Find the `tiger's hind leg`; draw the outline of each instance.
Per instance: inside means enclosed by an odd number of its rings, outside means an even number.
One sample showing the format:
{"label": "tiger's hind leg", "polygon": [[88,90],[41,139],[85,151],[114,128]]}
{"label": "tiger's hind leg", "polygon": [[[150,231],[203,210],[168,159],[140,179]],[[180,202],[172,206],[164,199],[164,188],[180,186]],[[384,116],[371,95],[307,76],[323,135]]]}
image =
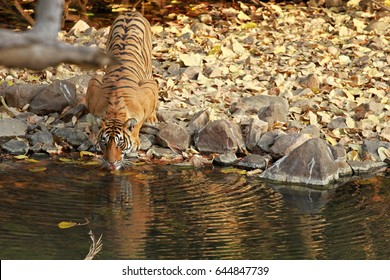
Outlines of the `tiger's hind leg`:
{"label": "tiger's hind leg", "polygon": [[94,115],[98,116],[102,116],[103,112],[104,112],[107,106],[107,101],[102,90],[102,80],[103,76],[99,75],[98,76],[92,77],[90,81],[89,82],[87,91],[86,96],[86,106],[89,112]]}

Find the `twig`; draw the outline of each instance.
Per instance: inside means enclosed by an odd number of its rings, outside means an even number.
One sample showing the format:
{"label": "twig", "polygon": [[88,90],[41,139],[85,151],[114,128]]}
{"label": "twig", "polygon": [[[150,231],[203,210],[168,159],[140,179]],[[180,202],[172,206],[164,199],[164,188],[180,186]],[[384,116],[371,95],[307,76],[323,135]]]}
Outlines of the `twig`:
{"label": "twig", "polygon": [[16,8],[18,11],[31,26],[35,24],[35,20],[27,13],[25,12],[23,8],[20,4],[18,0],[14,0],[14,4]]}
{"label": "twig", "polygon": [[390,11],[390,8],[389,8],[386,6],[382,4],[377,2],[378,1],[372,0],[368,0],[370,1],[376,5],[388,11]]}
{"label": "twig", "polygon": [[89,232],[89,233],[92,243],[90,247],[89,252],[85,258],[85,260],[92,260],[101,250],[103,245],[102,240],[102,236],[101,234],[98,240],[96,240],[95,236],[92,231],[91,229]]}

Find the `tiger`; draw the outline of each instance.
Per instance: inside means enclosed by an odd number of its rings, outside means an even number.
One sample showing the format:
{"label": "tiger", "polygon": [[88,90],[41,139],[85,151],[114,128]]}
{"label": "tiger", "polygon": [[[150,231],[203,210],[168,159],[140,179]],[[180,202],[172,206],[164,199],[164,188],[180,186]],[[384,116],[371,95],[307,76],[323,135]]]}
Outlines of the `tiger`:
{"label": "tiger", "polygon": [[145,122],[152,124],[157,123],[156,111],[158,99],[158,85],[152,74],[152,40],[150,23],[140,12],[128,12],[118,16],[114,21],[107,38],[106,51],[115,61],[108,65],[103,75],[97,75],[89,80],[86,96],[86,106],[89,112],[101,119],[100,123],[101,127],[97,137],[97,147],[103,151],[102,167],[111,170],[117,170],[126,167],[127,162],[125,156],[132,152],[136,152],[140,147],[139,130]]}

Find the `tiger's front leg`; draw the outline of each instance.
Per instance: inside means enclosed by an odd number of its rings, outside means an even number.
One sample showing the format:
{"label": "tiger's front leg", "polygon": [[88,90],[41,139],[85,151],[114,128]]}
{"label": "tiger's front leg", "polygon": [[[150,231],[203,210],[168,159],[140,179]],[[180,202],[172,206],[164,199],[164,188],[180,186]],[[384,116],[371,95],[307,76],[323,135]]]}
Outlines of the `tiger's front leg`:
{"label": "tiger's front leg", "polygon": [[107,101],[105,97],[104,99],[104,94],[102,88],[102,80],[103,76],[99,75],[98,76],[92,77],[90,81],[89,82],[87,91],[86,96],[86,106],[89,112],[94,115],[96,116],[100,116],[101,117],[107,106]]}
{"label": "tiger's front leg", "polygon": [[141,121],[140,123],[137,123],[130,132],[131,137],[132,141],[132,146],[130,151],[133,152],[135,152],[139,150],[141,145],[139,137],[139,133],[142,126],[142,125]]}

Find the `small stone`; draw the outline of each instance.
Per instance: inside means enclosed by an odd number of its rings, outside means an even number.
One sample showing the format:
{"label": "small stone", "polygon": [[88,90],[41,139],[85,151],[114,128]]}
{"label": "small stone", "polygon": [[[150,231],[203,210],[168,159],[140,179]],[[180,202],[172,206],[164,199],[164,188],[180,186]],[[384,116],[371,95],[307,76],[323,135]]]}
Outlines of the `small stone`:
{"label": "small stone", "polygon": [[261,137],[257,144],[257,147],[261,149],[259,150],[266,152],[264,153],[269,153],[272,146],[275,143],[276,139],[276,138],[281,134],[275,131],[269,131],[265,133],[261,136]]}
{"label": "small stone", "polygon": [[176,124],[170,123],[172,124],[168,124],[161,127],[160,130],[156,136],[156,140],[159,145],[163,147],[167,147],[176,150],[184,151],[185,150],[189,147],[191,138],[189,134],[185,129],[180,126]]}
{"label": "small stone", "polygon": [[346,118],[342,117],[338,117],[334,119],[327,125],[328,128],[334,130],[332,129],[343,128],[348,128],[348,127],[346,123]]}
{"label": "small stone", "polygon": [[26,142],[14,139],[11,139],[11,140],[7,142],[2,145],[2,149],[6,152],[13,155],[23,155],[27,153],[29,149],[29,147],[27,143]]}
{"label": "small stone", "polygon": [[77,118],[79,118],[83,115],[87,113],[87,109],[85,105],[84,104],[80,104],[76,106],[67,111],[63,114],[59,118],[65,122],[67,122],[71,121],[74,116]]}
{"label": "small stone", "polygon": [[158,110],[156,115],[157,115],[158,120],[163,123],[177,123],[179,120],[179,118],[184,118],[188,116],[188,112],[190,111],[185,109],[181,110],[169,110],[162,109]]}
{"label": "small stone", "polygon": [[299,82],[302,87],[307,88],[308,88],[314,91],[315,90],[319,90],[320,86],[320,82],[317,76],[313,74],[309,74],[309,75],[303,78],[301,78]]}
{"label": "small stone", "polygon": [[270,156],[264,156],[256,154],[252,154],[245,157],[235,165],[238,167],[247,170],[252,170],[259,169],[264,170],[268,164],[271,158]]}
{"label": "small stone", "polygon": [[52,144],[53,140],[53,138],[52,134],[46,131],[42,131],[35,133],[28,137],[31,146],[38,145],[48,144]]}
{"label": "small stone", "polygon": [[189,66],[184,70],[182,74],[186,75],[190,80],[196,80],[198,77],[201,72],[202,74],[202,67],[198,66]]}
{"label": "small stone", "polygon": [[234,152],[244,152],[246,149],[242,133],[239,125],[231,122],[227,120],[217,120],[208,123],[200,132],[195,135],[194,140],[195,144],[197,148],[200,152],[207,152],[224,153],[229,151]]}
{"label": "small stone", "polygon": [[385,141],[371,140],[363,140],[363,144],[362,149],[364,154],[365,153],[370,155],[377,161],[381,161],[378,153],[378,149],[382,147],[390,150],[390,142]]}
{"label": "small stone", "polygon": [[233,152],[226,152],[226,153],[219,155],[213,160],[213,164],[223,166],[228,166],[232,165],[238,160],[236,154]]}
{"label": "small stone", "polygon": [[144,150],[145,151],[149,149],[153,144],[150,138],[148,137],[151,135],[139,134],[140,141],[141,145],[140,146],[140,150]]}
{"label": "small stone", "polygon": [[252,119],[246,130],[246,137],[245,141],[247,149],[250,151],[254,150],[257,146],[257,144],[261,137],[268,129],[268,123],[264,121],[258,119],[257,115],[256,117]]}
{"label": "small stone", "polygon": [[277,122],[287,122],[287,117],[289,113],[287,108],[282,104],[278,103],[273,103],[266,107],[260,109],[258,113],[258,115],[259,119],[268,122],[269,127],[271,127]]}
{"label": "small stone", "polygon": [[282,157],[290,153],[295,149],[311,138],[308,134],[294,133],[291,133],[287,134],[279,135],[276,139],[270,150],[270,154],[272,157],[277,159]]}
{"label": "small stone", "polygon": [[173,63],[168,67],[167,72],[173,76],[178,76],[180,73],[180,65],[177,63]]}
{"label": "small stone", "polygon": [[195,133],[200,131],[210,120],[210,112],[207,110],[202,110],[195,114],[187,125],[187,130],[192,137]]}
{"label": "small stone", "polygon": [[344,148],[340,146],[329,146],[335,161],[336,162],[345,162],[347,158],[346,152]]}
{"label": "small stone", "polygon": [[4,119],[0,119],[0,137],[9,137],[20,136],[24,136],[27,129],[27,124],[22,121],[18,119],[8,118]]}
{"label": "small stone", "polygon": [[311,138],[320,138],[321,134],[321,133],[318,127],[314,125],[308,125],[301,130],[301,134],[307,134],[311,136]]}
{"label": "small stone", "polygon": [[84,141],[88,140],[88,137],[86,133],[76,129],[73,129],[70,133],[66,139],[67,142],[73,146],[80,146]]}
{"label": "small stone", "polygon": [[387,164],[385,162],[365,161],[347,161],[347,162],[351,167],[353,171],[354,175],[364,175],[378,173],[383,171],[387,168]]}
{"label": "small stone", "polygon": [[288,102],[285,98],[277,96],[261,95],[257,95],[255,96],[251,96],[242,98],[239,102],[236,102],[231,105],[230,111],[233,113],[239,109],[241,109],[250,114],[254,114],[258,113],[260,109],[267,107],[268,107],[272,104],[281,104],[283,111],[287,111],[288,114],[288,109],[289,107]]}

